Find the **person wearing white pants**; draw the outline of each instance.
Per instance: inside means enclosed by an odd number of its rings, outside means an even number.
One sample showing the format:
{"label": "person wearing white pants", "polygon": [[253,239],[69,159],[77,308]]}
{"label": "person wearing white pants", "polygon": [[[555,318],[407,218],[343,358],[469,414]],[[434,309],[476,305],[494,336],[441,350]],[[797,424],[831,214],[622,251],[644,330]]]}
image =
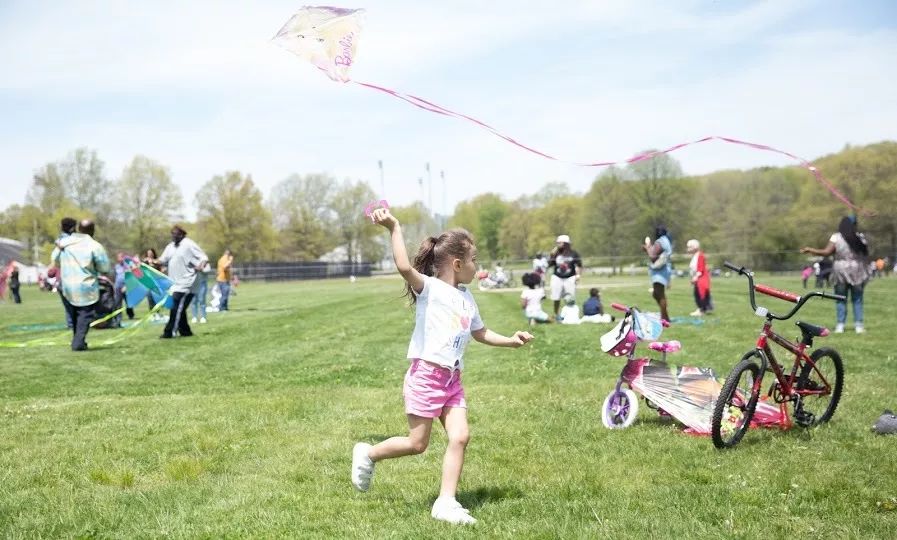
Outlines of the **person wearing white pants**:
{"label": "person wearing white pants", "polygon": [[570,236],[563,234],[557,237],[555,249],[551,252],[548,265],[554,268],[550,281],[551,295],[554,306],[555,319],[558,318],[561,300],[565,294],[569,294],[575,298],[576,285],[582,274],[582,262],[579,254],[571,248]]}

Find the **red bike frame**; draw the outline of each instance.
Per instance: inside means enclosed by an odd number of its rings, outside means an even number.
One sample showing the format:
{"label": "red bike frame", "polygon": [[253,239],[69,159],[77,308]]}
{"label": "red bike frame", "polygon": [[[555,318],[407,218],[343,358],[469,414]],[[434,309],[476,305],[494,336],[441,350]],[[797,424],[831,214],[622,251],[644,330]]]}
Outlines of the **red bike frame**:
{"label": "red bike frame", "polygon": [[[772,323],[774,319],[784,320],[789,318],[812,296],[820,296],[838,299],[838,296],[821,293],[813,293],[806,297],[761,284],[754,284],[751,278],[752,289],[751,294],[751,303],[758,315],[762,314],[756,306],[753,291],[796,304],[790,313],[781,317],[769,312],[762,313],[766,318],[762,329],[757,341],[756,346],[763,362],[761,369],[765,371],[772,371],[778,383],[778,392],[773,391],[777,389],[774,383],[767,394],[777,403],[783,404],[794,399],[794,395],[822,395],[831,391],[831,386],[822,373],[817,370],[813,361],[805,352],[809,345],[803,341],[795,343],[772,331]],[[794,386],[799,369],[806,364],[811,365],[824,384],[823,389],[811,389],[797,390]],[[794,355],[794,361],[790,374],[786,376],[782,367],[778,362],[769,344],[770,340]],[[758,391],[763,377],[759,377],[754,383],[754,392]]]}

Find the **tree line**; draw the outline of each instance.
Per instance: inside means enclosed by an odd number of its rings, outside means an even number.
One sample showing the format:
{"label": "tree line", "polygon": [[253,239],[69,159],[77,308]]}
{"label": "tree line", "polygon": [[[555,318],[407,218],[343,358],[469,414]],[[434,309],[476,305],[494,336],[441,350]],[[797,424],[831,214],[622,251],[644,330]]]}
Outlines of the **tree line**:
{"label": "tree line", "polygon": [[229,248],[243,261],[314,260],[340,246],[344,246],[351,261],[378,260],[384,251],[375,228],[368,227],[362,208],[376,196],[366,183],[340,180],[322,174],[292,175],[275,185],[267,202],[250,175],[234,170],[211,178],[200,188],[192,202],[196,211],[196,222],[186,223],[184,219],[184,196],[165,165],[139,154],[126,166],[118,178],[110,179],[95,149],[78,148],[63,159],[46,164],[34,173],[24,204],[14,204],[0,213],[0,236],[16,239],[27,244],[21,259],[30,262],[38,252],[38,261],[46,263],[58,235],[61,217],[92,218],[97,224],[97,239],[111,250],[140,254],[150,247],[158,251],[170,241],[169,232],[173,224],[180,223],[211,256]]}
{"label": "tree line", "polygon": [[[611,166],[598,175],[585,194],[571,193],[563,183],[549,183],[536,194],[508,201],[496,194],[484,193],[458,205],[450,222],[471,229],[485,258],[524,259],[552,248],[557,234],[571,234],[576,249],[594,263],[619,269],[628,264],[642,264],[644,257],[640,245],[658,224],[670,230],[676,252],[683,253],[686,240],[696,237],[716,267],[729,257],[737,264],[764,269],[791,269],[807,262],[806,256],[797,253],[801,245],[824,247],[842,217],[854,212],[836,198],[805,169],[797,167],[762,167],[749,170],[727,170],[699,176],[685,177],[678,162],[667,154],[620,168]],[[889,141],[858,147],[846,146],[842,151],[816,159],[814,163],[840,193],[872,215],[859,214],[859,227],[867,236],[872,257],[888,257],[893,264],[897,251],[897,143]]]}
{"label": "tree line", "polygon": [[[421,201],[392,209],[402,223],[412,252],[424,237],[438,232],[441,222],[471,230],[484,259],[527,259],[552,247],[557,234],[570,234],[579,253],[616,269],[641,260],[640,242],[659,225],[665,225],[681,252],[687,239],[696,237],[717,266],[727,256],[737,254],[738,262],[760,268],[786,268],[804,259],[796,251],[803,245],[824,246],[841,217],[851,212],[804,169],[796,167],[764,167],[748,170],[726,170],[700,176],[684,176],[678,161],[666,154],[652,159],[602,170],[585,193],[575,193],[564,183],[548,182],[536,193],[510,200],[496,193],[482,193],[458,204],[453,215],[436,219]],[[315,260],[341,246],[351,262],[380,260],[389,253],[385,235],[362,215],[365,205],[377,196],[365,182],[337,179],[325,174],[293,174],[276,184],[266,199],[248,174],[232,170],[210,178],[192,200],[197,221],[184,226],[212,256],[229,247],[243,261]],[[166,245],[171,224],[183,222],[184,198],[166,166],[152,159],[137,155],[116,179],[110,178],[95,150],[80,147],[61,160],[48,163],[34,173],[24,204],[14,204],[0,213],[0,236],[21,240],[28,246],[22,260],[32,260],[34,251],[46,263],[62,216],[91,217],[98,223],[98,239],[110,249],[137,252]],[[859,228],[867,234],[872,255],[893,258],[897,252],[897,143],[889,141],[858,147],[849,147],[813,161],[840,192],[874,215],[859,215]]]}

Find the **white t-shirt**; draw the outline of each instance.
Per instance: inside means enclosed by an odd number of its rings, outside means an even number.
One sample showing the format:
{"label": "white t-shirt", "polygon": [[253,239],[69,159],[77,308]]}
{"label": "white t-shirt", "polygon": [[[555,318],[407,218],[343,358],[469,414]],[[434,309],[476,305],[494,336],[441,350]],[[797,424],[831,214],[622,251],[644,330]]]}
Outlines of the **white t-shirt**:
{"label": "white t-shirt", "polygon": [[575,305],[566,305],[561,308],[560,313],[562,320],[561,322],[564,324],[580,324],[581,320],[580,319],[579,308]]}
{"label": "white t-shirt", "polygon": [[467,345],[471,338],[471,332],[484,328],[477,306],[471,293],[466,287],[460,286],[456,288],[437,278],[425,276],[423,290],[417,295],[415,325],[406,357],[410,359],[422,359],[452,369],[463,370],[463,354]]}
{"label": "white t-shirt", "polygon": [[199,263],[208,258],[201,248],[190,238],[183,238],[176,247],[173,242],[168,244],[159,259],[160,263],[167,266],[167,274],[173,283],[169,292],[188,292],[195,291],[196,277],[199,270]]}
{"label": "white t-shirt", "polygon": [[526,301],[525,310],[525,315],[528,317],[533,317],[542,313],[541,301],[545,296],[545,291],[541,288],[529,289],[531,288],[524,288],[520,297]]}

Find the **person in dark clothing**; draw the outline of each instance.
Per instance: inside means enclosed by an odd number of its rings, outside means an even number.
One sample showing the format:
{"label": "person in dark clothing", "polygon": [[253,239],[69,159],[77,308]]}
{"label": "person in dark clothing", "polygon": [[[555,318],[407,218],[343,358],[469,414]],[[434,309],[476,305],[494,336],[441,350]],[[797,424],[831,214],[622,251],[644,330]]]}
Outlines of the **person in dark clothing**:
{"label": "person in dark clothing", "polygon": [[591,288],[589,291],[590,296],[583,305],[583,315],[587,316],[594,315],[600,315],[604,314],[602,302],[600,296],[600,290],[597,288]]}
{"label": "person in dark clothing", "polygon": [[21,298],[19,292],[20,285],[18,268],[13,268],[9,278],[9,288],[11,292],[15,304],[21,304]]}
{"label": "person in dark clothing", "polygon": [[564,234],[557,237],[555,249],[551,252],[548,264],[549,268],[554,267],[553,273],[550,279],[551,297],[553,301],[556,320],[560,309],[560,300],[567,294],[575,297],[577,283],[580,279],[582,272],[582,261],[578,253],[572,249],[570,237]]}

